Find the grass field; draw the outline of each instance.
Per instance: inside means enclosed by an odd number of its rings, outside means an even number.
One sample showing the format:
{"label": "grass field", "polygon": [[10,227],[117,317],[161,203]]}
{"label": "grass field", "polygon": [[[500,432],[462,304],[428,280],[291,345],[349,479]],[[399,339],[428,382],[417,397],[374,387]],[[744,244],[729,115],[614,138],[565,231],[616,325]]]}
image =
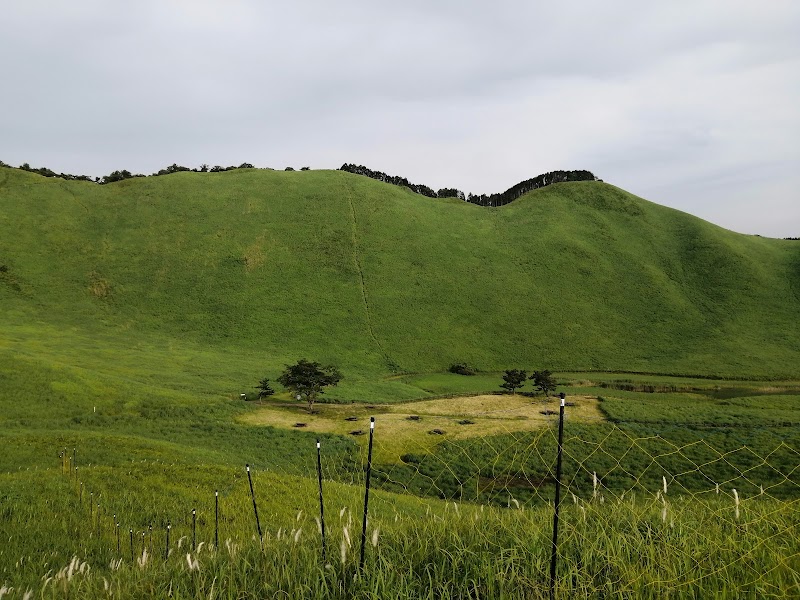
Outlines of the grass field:
{"label": "grass field", "polygon": [[[0,598],[122,597],[545,598],[554,474],[556,402],[532,396],[497,396],[503,368],[551,368],[568,400],[563,482],[566,486],[559,586],[563,597],[797,597],[800,593],[797,502],[800,497],[800,246],[789,242],[738,235],[600,183],[586,182],[546,187],[500,209],[422,198],[400,188],[345,173],[242,170],[216,174],[182,173],[103,186],[49,179],[0,167],[0,548]],[[275,380],[285,364],[302,357],[339,365],[345,377],[311,416],[282,389],[267,403],[241,401],[263,376]],[[355,578],[369,415],[376,418],[367,572]],[[329,567],[320,560],[315,442],[323,446],[323,475],[330,530]],[[244,464],[251,464],[265,535],[263,548],[256,534]],[[222,509],[220,546],[211,549],[213,491],[219,489]],[[451,363],[466,361],[480,370],[472,377],[444,373]],[[59,453],[76,449],[78,471],[65,475]],[[192,507],[197,509],[200,550],[189,550]],[[173,527],[170,559],[160,557],[167,522]],[[135,531],[134,560],[125,545],[128,530]],[[113,515],[123,531],[118,553]]]}
{"label": "grass field", "polygon": [[[15,598],[32,589],[40,597],[154,597],[172,593],[174,597],[251,598],[287,594],[292,597],[373,598],[397,595],[414,598],[546,598],[549,553],[554,445],[553,417],[534,412],[556,402],[517,396],[469,396],[453,406],[451,398],[379,405],[319,405],[320,413],[311,416],[297,403],[252,404],[241,420],[271,421],[271,427],[252,427],[267,443],[243,450],[203,454],[200,435],[195,455],[180,451],[183,444],[141,443],[141,438],[73,430],[58,440],[66,446],[68,463],[77,443],[78,476],[65,474],[50,437],[38,440],[43,454],[33,457],[14,444],[5,456],[21,463],[0,476],[0,534],[7,542],[0,551],[0,576]],[[727,424],[698,426],[685,418],[692,411],[651,412],[650,407],[706,403],[725,415],[726,405],[687,392],[646,393],[596,388],[608,394],[599,404],[565,385],[571,411],[590,411],[577,419],[567,415],[564,478],[566,487],[558,584],[560,597],[636,596],[794,597],[800,590],[798,451],[772,445],[781,437],[798,448],[798,427],[767,419],[737,426],[734,440]],[[366,571],[356,577],[366,448],[338,434],[343,423],[362,427],[368,414],[376,415],[375,459],[366,552]],[[431,427],[430,419],[499,421],[503,430],[450,436],[436,444],[405,425]],[[328,559],[322,562],[313,440],[321,433]],[[258,542],[246,473],[236,462],[240,452],[249,457],[265,543]],[[214,489],[220,492],[219,547],[214,546]],[[290,426],[300,417],[317,430],[306,433]],[[757,396],[728,400],[757,410]],[[800,409],[788,394],[786,411],[793,420]],[[165,560],[167,523],[170,527],[169,560]],[[196,531],[192,533],[192,508],[198,512]],[[227,430],[232,442],[245,430]],[[115,519],[122,525],[118,551]],[[401,447],[413,454],[396,461]],[[593,470],[600,480],[597,489],[590,483]],[[405,421],[407,414],[420,415],[420,422]],[[345,415],[359,417],[360,422],[341,421]],[[618,423],[608,424],[597,409]],[[177,431],[182,417],[172,414]],[[715,495],[713,477],[722,487]],[[472,479],[480,489],[471,495]]]}
{"label": "grass field", "polygon": [[[22,597],[26,590],[36,590],[36,598],[105,597],[247,598],[288,596],[295,598],[375,598],[393,596],[416,598],[546,598],[549,545],[549,509],[504,509],[417,499],[375,491],[368,534],[365,571],[357,577],[360,489],[328,483],[327,561],[322,561],[319,531],[314,521],[316,493],[312,480],[256,473],[255,485],[262,508],[263,545],[259,544],[244,475],[221,495],[220,545],[215,547],[212,498],[192,499],[183,486],[164,487],[154,497],[143,491],[156,472],[164,478],[163,487],[171,480],[212,485],[235,475],[222,469],[188,478],[184,471],[134,464],[115,477],[116,488],[103,488],[100,523],[69,482],[49,472],[15,479],[11,488],[4,476],[4,489],[36,503],[18,506],[3,520],[16,526],[0,553],[10,597]],[[798,512],[789,505],[766,499],[744,500],[739,517],[734,517],[731,497],[700,502],[681,499],[570,503],[563,506],[562,555],[558,587],[560,597],[636,596],[793,597],[800,588],[796,576],[797,536],[786,535],[778,544],[765,542],[779,532],[793,532],[798,526]],[[292,496],[292,511],[277,509],[264,499]],[[119,552],[111,510],[118,511],[122,532]],[[113,474],[99,471],[94,474],[99,490]],[[198,511],[196,534],[192,535],[191,507]],[[166,546],[166,523],[171,525],[170,545]],[[134,529],[133,560],[130,551],[130,529]],[[29,494],[37,486],[39,499]]]}

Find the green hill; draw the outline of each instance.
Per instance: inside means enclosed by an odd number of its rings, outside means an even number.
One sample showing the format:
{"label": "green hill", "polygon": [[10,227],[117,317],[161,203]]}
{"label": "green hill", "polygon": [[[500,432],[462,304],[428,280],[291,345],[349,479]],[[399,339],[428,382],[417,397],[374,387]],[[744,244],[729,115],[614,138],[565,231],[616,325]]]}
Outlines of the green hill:
{"label": "green hill", "polygon": [[360,176],[331,171],[287,172],[244,170],[215,174],[183,173],[106,185],[61,181],[3,167],[0,172],[0,294],[5,344],[36,339],[52,347],[55,337],[99,347],[180,347],[203,352],[256,356],[267,369],[304,356],[332,362],[369,379],[395,372],[433,372],[462,359],[484,370],[540,366],[563,370],[617,370],[701,375],[775,377],[800,375],[800,244],[736,234],[680,212],[658,206],[602,182],[563,183],[537,190],[500,209],[486,209],[456,200],[434,200]]}
{"label": "green hill", "polygon": [[[539,189],[501,208],[489,209],[456,200],[435,200],[358,175],[329,171],[283,172],[239,169],[222,173],[182,173],[97,185],[0,168],[0,524],[0,589],[57,595],[144,597],[289,594],[299,597],[543,597],[551,541],[549,526],[555,447],[551,399],[489,396],[372,406],[384,402],[497,389],[502,368],[551,368],[571,400],[566,427],[565,477],[571,497],[562,510],[564,587],[638,596],[777,589],[783,597],[797,588],[796,555],[797,510],[798,382],[723,382],[699,377],[800,378],[800,243],[736,234],[598,182],[563,183]],[[284,393],[267,405],[239,401],[239,394],[301,357],[338,364],[346,378],[328,396],[366,406],[324,406],[312,416]],[[166,527],[173,526],[172,551],[194,542],[193,508],[198,508],[198,540],[211,544],[215,489],[222,505],[220,548],[200,554],[202,569],[186,568],[184,549],[145,568],[127,562],[134,535],[167,550]],[[352,578],[357,554],[345,531],[361,507],[368,436],[356,436],[376,416],[371,536],[367,559],[370,578]],[[316,439],[321,439],[332,570],[320,568],[313,517],[317,509]],[[266,542],[253,537],[250,488],[242,465],[253,465]],[[451,363],[465,361],[484,371],[474,378],[444,373]],[[93,574],[65,575],[81,556]],[[592,502],[598,476],[609,501]],[[713,557],[688,567],[686,556]],[[641,374],[593,373],[586,370],[632,371]]]}

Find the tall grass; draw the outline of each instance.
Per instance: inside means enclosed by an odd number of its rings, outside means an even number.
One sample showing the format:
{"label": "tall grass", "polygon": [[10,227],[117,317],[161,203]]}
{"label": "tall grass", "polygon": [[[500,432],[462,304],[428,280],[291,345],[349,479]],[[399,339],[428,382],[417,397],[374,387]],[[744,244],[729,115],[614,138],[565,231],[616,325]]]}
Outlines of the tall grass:
{"label": "tall grass", "polygon": [[[474,504],[418,500],[378,491],[369,523],[366,569],[358,571],[359,487],[333,484],[327,486],[329,549],[328,563],[322,563],[319,530],[314,518],[314,481],[256,474],[256,489],[267,512],[263,545],[258,542],[245,482],[241,479],[225,496],[220,547],[214,547],[209,504],[199,506],[199,547],[192,553],[187,495],[152,494],[146,475],[155,469],[136,469],[128,474],[94,473],[95,485],[110,477],[116,485],[99,493],[101,505],[113,506],[135,530],[135,559],[131,561],[126,543],[117,554],[110,515],[103,511],[99,531],[75,495],[74,483],[51,471],[32,475],[39,485],[36,501],[24,485],[2,499],[0,533],[7,542],[0,551],[0,580],[12,597],[22,597],[28,589],[43,598],[81,597],[261,598],[266,597],[319,598],[547,598],[552,507],[495,508]],[[665,495],[574,497],[563,505],[558,577],[559,597],[793,597],[800,592],[798,573],[800,512],[795,502],[781,502],[765,496],[746,499],[737,517],[730,491],[701,500],[677,496]],[[294,488],[294,514],[270,501],[270,492]],[[166,517],[172,523],[170,555],[164,559]],[[154,523],[152,550],[147,525]],[[131,483],[145,475],[139,487]]]}

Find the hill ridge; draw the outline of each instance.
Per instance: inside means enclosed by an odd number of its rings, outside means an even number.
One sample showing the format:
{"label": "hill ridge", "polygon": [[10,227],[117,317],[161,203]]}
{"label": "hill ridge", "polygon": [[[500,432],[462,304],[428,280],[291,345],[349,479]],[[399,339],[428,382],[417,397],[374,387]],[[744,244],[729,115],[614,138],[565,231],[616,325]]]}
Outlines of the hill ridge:
{"label": "hill ridge", "polygon": [[269,369],[303,357],[338,364],[358,380],[375,381],[396,369],[405,372],[437,372],[463,360],[485,371],[514,367],[698,374],[703,376],[789,378],[800,371],[799,245],[731,232],[687,214],[643,200],[609,184],[592,181],[560,183],[536,190],[494,212],[452,199],[431,200],[402,188],[339,171],[284,172],[243,169],[211,174],[180,173],[101,186],[69,181],[56,182],[23,171],[0,168],[6,183],[0,190],[0,283],[2,344],[47,344],[48,327],[75,336],[99,336],[115,345],[167,343],[174,348],[201,346],[210,356],[217,352],[257,353]]}

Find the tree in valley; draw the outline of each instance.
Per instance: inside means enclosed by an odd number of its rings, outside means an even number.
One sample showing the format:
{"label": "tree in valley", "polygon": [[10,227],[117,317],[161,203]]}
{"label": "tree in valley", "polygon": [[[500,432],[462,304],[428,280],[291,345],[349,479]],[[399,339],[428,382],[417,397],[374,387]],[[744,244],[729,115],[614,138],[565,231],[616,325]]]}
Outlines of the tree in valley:
{"label": "tree in valley", "polygon": [[544,393],[549,398],[549,393],[555,391],[557,387],[556,381],[550,370],[543,370],[541,371],[534,371],[529,378],[533,381],[533,387],[537,390]]}
{"label": "tree in valley", "polygon": [[269,378],[262,378],[256,388],[259,392],[258,393],[258,398],[261,399],[270,396],[274,394],[274,389],[271,387]]}
{"label": "tree in valley", "polygon": [[329,386],[336,386],[342,378],[340,371],[333,365],[323,366],[316,362],[310,362],[305,359],[300,359],[295,365],[286,365],[286,368],[277,380],[283,386],[289,390],[300,399],[305,400],[308,404],[308,411],[312,412],[314,402],[325,392],[325,388]]}
{"label": "tree in valley", "polygon": [[509,369],[504,372],[503,377],[504,383],[501,384],[501,387],[513,394],[515,393],[515,390],[524,386],[527,378],[527,374],[524,370],[516,369]]}

